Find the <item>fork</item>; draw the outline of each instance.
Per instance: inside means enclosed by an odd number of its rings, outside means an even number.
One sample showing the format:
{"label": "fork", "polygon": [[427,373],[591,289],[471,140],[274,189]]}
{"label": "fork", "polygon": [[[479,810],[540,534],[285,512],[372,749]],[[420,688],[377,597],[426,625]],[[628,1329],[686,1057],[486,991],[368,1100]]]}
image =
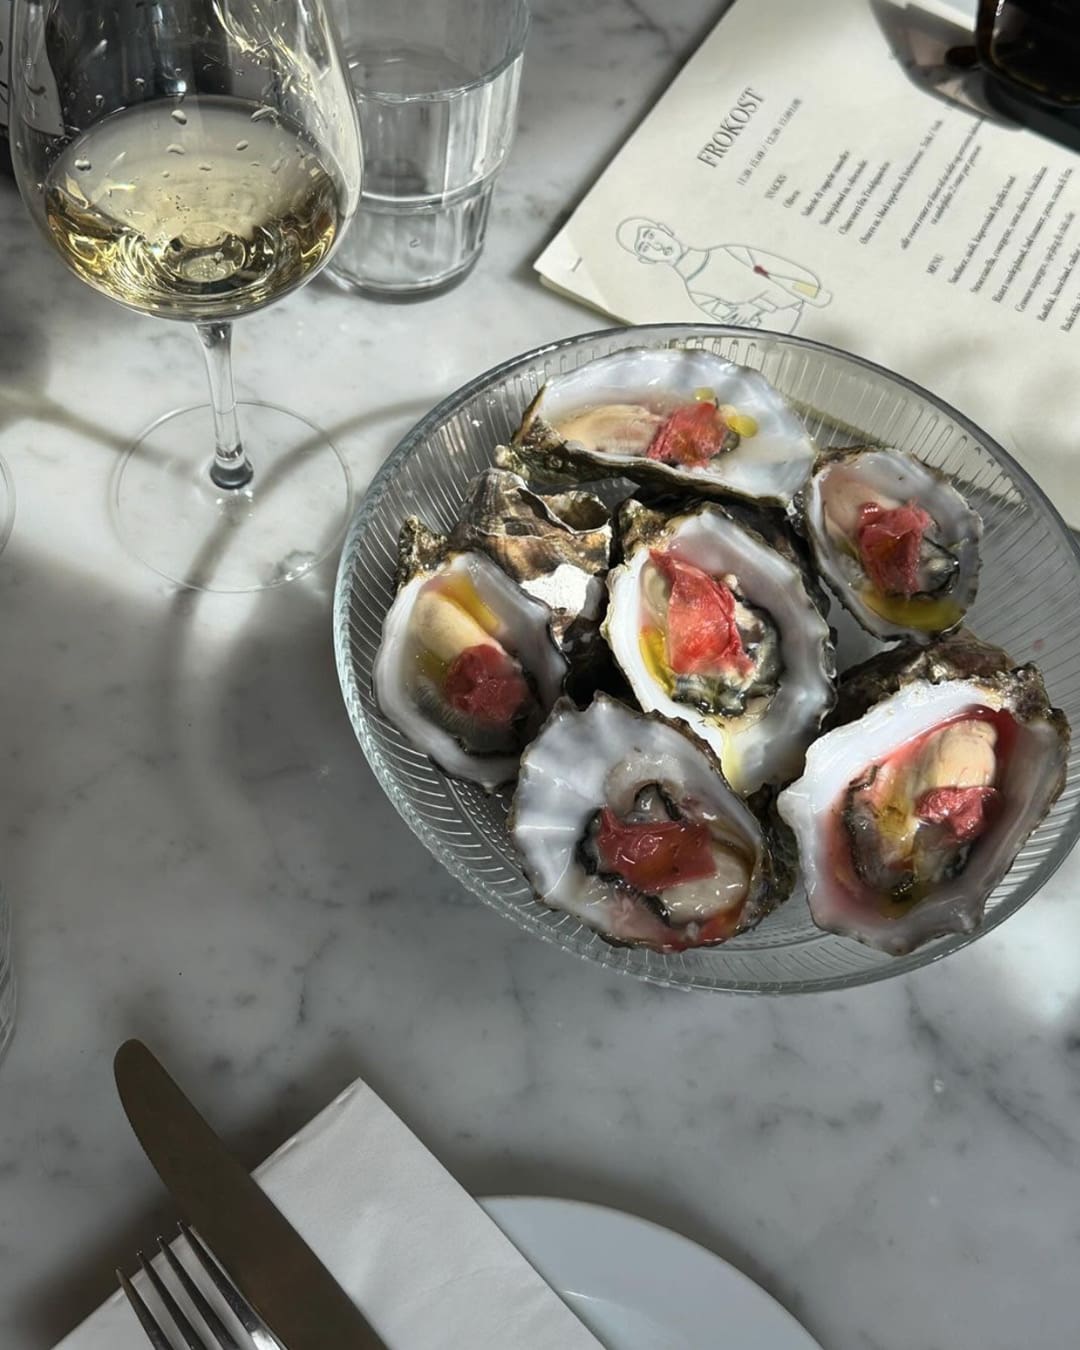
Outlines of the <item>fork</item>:
{"label": "fork", "polygon": [[[199,1318],[213,1339],[209,1340],[200,1334],[156,1270],[141,1252],[136,1254],[139,1264],[188,1350],[244,1350],[164,1238],[158,1237],[158,1247]],[[178,1226],[190,1249],[257,1350],[282,1350],[280,1343],[263,1325],[254,1311],[198,1237],[184,1222]],[[174,1350],[174,1342],[125,1274],[117,1268],[116,1274],[122,1290],[154,1350]]]}

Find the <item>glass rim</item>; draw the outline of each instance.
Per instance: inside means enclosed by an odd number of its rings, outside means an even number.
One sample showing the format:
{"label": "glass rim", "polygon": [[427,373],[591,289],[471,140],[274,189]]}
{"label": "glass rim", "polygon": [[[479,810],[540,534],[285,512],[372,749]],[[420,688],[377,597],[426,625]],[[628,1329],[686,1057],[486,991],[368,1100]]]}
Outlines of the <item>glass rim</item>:
{"label": "glass rim", "polygon": [[1044,888],[1080,840],[1080,809],[1071,810],[1053,847],[1038,866],[1036,883],[1022,895],[986,914],[973,932],[946,936],[913,951],[855,971],[781,983],[730,975],[718,983],[630,969],[618,963],[612,954],[560,940],[555,931],[520,912],[508,910],[484,880],[475,876],[461,858],[444,850],[435,832],[401,789],[380,752],[370,742],[369,720],[356,695],[356,675],[348,655],[352,576],[358,551],[383,497],[392,489],[399,467],[438,426],[513,371],[526,368],[573,346],[626,339],[629,346],[637,336],[693,341],[694,337],[763,338],[810,350],[876,373],[936,407],[1004,466],[1016,484],[1048,518],[1080,571],[1080,544],[1042,488],[993,437],[948,402],[915,381],[869,359],[824,342],[789,334],[724,325],[667,322],[637,325],[616,325],[557,339],[515,355],[486,370],[443,398],[398,441],[370,484],[349,527],[337,570],[333,609],[336,665],[349,717],[372,772],[393,807],[441,866],[470,892],[517,927],[583,961],[647,983],[682,991],[763,996],[836,992],[911,974],[971,945],[1017,913]]}
{"label": "glass rim", "polygon": [[[524,51],[531,23],[531,16],[528,0],[508,0],[513,7],[510,32],[507,41],[507,50],[503,56],[480,75],[456,85],[422,93],[405,95],[391,95],[372,90],[369,97],[391,104],[417,104],[449,101],[489,85],[499,78],[520,59]],[[350,71],[348,42],[341,40],[346,71]]]}

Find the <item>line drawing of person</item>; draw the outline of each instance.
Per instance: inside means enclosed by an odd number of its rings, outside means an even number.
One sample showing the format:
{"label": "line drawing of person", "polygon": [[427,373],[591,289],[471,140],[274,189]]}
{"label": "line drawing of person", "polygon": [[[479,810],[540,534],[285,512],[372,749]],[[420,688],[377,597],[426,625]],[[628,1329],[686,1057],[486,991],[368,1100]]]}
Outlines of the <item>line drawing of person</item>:
{"label": "line drawing of person", "polygon": [[714,321],[741,326],[762,327],[783,332],[793,332],[807,304],[823,308],[833,297],[810,270],[781,256],[748,245],[726,244],[703,249],[687,246],[667,224],[645,217],[637,216],[624,219],[615,230],[617,242],[643,264],[668,266],[680,276],[693,303]]}

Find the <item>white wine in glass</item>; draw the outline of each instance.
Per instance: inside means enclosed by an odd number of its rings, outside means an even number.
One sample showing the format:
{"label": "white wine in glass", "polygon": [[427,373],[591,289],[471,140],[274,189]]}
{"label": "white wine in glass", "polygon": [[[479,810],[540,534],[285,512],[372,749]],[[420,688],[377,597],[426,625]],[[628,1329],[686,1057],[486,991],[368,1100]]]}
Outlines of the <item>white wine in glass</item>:
{"label": "white wine in glass", "polygon": [[110,0],[15,0],[11,147],[21,192],[48,238],[74,274],[112,299],[143,313],[195,323],[207,358],[212,404],[167,415],[138,440],[117,475],[116,504],[120,530],[133,550],[158,572],[181,584],[215,590],[253,590],[291,580],[321,560],[340,536],[348,510],[348,471],[328,440],[306,421],[269,404],[242,405],[242,420],[232,392],[229,321],[281,298],[313,277],[328,260],[357,203],[361,160],[353,99],[321,0]]}
{"label": "white wine in glass", "polygon": [[116,114],[73,143],[50,169],[44,193],[45,216],[53,241],[66,262],[80,277],[114,299],[148,313],[197,321],[228,318],[268,303],[303,283],[328,255],[341,227],[342,209],[337,181],[303,133],[268,120],[251,122],[252,109],[232,100],[195,98],[176,110],[158,103]]}

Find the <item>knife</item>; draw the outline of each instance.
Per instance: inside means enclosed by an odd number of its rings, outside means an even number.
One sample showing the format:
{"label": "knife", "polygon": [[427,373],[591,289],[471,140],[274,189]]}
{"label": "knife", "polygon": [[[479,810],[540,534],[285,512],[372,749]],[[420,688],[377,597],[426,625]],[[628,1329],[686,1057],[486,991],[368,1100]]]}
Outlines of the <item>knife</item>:
{"label": "knife", "polygon": [[127,1040],[115,1054],[114,1071],[121,1102],[138,1140],[185,1219],[194,1227],[262,1320],[288,1350],[387,1350],[357,1307],[302,1238],[203,1119],[149,1049],[138,1040]]}

